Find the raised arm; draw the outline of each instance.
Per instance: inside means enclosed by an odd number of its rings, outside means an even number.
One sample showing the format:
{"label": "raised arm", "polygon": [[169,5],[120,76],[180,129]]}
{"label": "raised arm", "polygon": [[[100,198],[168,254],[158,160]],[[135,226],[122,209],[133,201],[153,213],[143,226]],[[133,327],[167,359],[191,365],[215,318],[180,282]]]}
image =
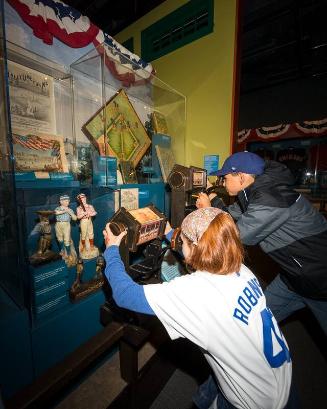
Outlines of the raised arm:
{"label": "raised arm", "polygon": [[155,315],[148,302],[145,296],[143,285],[140,285],[134,282],[131,277],[127,273],[119,253],[119,245],[126,232],[121,233],[119,236],[114,236],[110,229],[110,225],[109,222],[103,232],[107,249],[106,247],[104,255],[106,262],[105,275],[108,280],[113,292],[113,297],[118,306],[137,312],[151,315]]}

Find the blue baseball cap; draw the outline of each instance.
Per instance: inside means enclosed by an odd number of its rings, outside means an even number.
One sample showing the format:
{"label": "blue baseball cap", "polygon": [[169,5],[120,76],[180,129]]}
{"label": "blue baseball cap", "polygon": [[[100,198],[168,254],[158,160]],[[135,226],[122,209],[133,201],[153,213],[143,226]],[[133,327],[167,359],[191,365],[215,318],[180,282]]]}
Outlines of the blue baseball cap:
{"label": "blue baseball cap", "polygon": [[249,174],[260,175],[264,172],[265,165],[265,161],[259,156],[251,152],[243,151],[245,152],[238,152],[228,157],[225,161],[221,169],[217,171],[210,174],[210,175],[223,176],[227,174],[241,172]]}

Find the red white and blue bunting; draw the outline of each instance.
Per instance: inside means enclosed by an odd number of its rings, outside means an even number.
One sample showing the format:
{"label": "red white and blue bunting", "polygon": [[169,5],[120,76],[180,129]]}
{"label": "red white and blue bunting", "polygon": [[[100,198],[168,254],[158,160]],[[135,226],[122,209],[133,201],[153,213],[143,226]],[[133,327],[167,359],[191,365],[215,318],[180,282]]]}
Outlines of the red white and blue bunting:
{"label": "red white and blue bunting", "polygon": [[148,80],[154,72],[152,65],[145,62],[136,55],[130,52],[116,41],[112,37],[105,33],[90,21],[88,17],[84,16],[78,11],[59,0],[8,0],[8,2],[17,12],[25,23],[31,27],[35,36],[42,40],[45,44],[52,45],[54,37],[68,46],[74,48],[81,48],[91,44],[95,46],[101,54],[106,53],[106,64],[114,76],[122,82],[124,86],[141,84]]}
{"label": "red white and blue bunting", "polygon": [[305,121],[297,123],[296,124],[297,128],[301,130],[305,134],[309,133],[313,133],[320,134],[327,133],[327,118],[325,118],[321,120],[309,121]]}
{"label": "red white and blue bunting", "polygon": [[256,129],[256,132],[259,137],[263,139],[270,139],[285,134],[289,129],[290,125],[288,124],[279,124],[281,125],[266,127],[268,126],[263,126],[261,127]]}
{"label": "red white and blue bunting", "polygon": [[290,124],[281,124],[274,126],[267,127],[266,125],[259,128],[245,129],[238,131],[237,148],[238,151],[246,149],[246,144],[255,141],[271,141],[275,140],[296,138],[303,137],[317,137],[327,133],[327,118],[319,120],[297,122]]}

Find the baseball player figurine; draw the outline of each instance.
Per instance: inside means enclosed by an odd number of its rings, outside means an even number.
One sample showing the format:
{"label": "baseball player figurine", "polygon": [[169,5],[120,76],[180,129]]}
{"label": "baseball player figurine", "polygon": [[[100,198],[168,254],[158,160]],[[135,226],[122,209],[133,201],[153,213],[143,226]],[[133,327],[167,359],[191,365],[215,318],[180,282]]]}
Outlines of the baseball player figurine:
{"label": "baseball player figurine", "polygon": [[39,210],[35,212],[39,215],[39,221],[34,228],[30,234],[31,237],[37,234],[39,236],[38,243],[37,251],[30,256],[30,261],[32,265],[38,265],[46,263],[55,260],[62,258],[57,252],[55,252],[51,249],[52,245],[52,227],[49,220],[49,217],[54,214],[54,210]]}
{"label": "baseball player figurine", "polygon": [[80,232],[81,230],[80,239],[80,244],[79,248],[80,256],[84,259],[88,259],[93,258],[98,256],[99,252],[98,248],[94,244],[94,235],[92,219],[97,213],[92,205],[88,204],[86,196],[83,192],[77,196],[77,202],[80,204],[77,208],[77,217],[80,221]]}
{"label": "baseball player figurine", "polygon": [[73,210],[69,207],[70,199],[68,195],[61,195],[59,201],[60,199],[60,206],[55,209],[56,221],[55,228],[56,236],[61,248],[61,254],[66,263],[68,267],[75,265],[77,261],[77,257],[73,242],[71,238],[71,220],[75,221],[77,218]]}

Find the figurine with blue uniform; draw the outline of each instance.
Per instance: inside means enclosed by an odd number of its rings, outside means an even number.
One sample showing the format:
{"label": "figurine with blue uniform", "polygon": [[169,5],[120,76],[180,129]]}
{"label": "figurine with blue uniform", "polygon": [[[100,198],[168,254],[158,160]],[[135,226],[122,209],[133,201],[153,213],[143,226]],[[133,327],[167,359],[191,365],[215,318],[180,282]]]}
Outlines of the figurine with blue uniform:
{"label": "figurine with blue uniform", "polygon": [[55,228],[56,236],[61,248],[61,253],[64,259],[67,257],[68,264],[75,264],[74,259],[76,258],[74,254],[73,243],[71,237],[71,220],[76,221],[77,217],[74,212],[69,206],[70,201],[70,197],[67,195],[62,195],[59,200],[61,205],[55,209],[56,221]]}

